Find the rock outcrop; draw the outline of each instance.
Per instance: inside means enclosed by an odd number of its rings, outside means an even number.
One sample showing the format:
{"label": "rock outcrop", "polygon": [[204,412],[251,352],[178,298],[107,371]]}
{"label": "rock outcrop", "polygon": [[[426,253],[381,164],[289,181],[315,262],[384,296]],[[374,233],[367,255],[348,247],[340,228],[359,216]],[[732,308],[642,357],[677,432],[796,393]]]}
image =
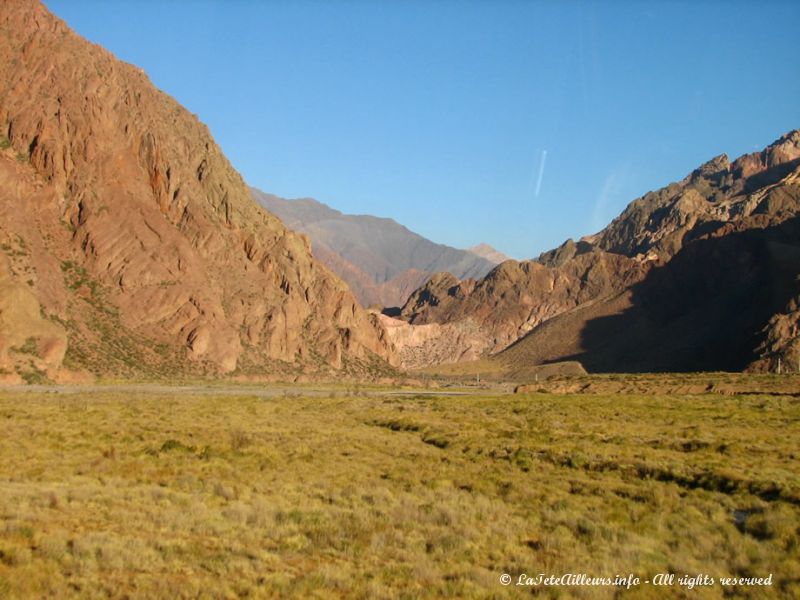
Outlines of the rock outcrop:
{"label": "rock outcrop", "polygon": [[399,350],[398,357],[400,364],[406,369],[420,369],[433,365],[476,360],[489,350],[491,341],[472,319],[464,319],[453,323],[441,324],[436,323],[416,325],[411,325],[405,321],[381,314],[379,317],[390,341]]}
{"label": "rock outcrop", "polygon": [[800,270],[800,218],[794,218],[762,229],[746,219],[684,245],[672,259],[650,270],[645,278],[618,295],[592,303],[554,317],[493,358],[511,371],[526,365],[565,360],[578,360],[589,372],[627,372],[776,370],[779,358],[784,371],[796,369],[797,332],[793,330],[793,307],[800,291],[796,278]]}
{"label": "rock outcrop", "polygon": [[606,251],[632,256],[652,253],[667,259],[675,255],[686,243],[715,231],[727,223],[732,223],[753,216],[754,227],[779,223],[798,214],[797,187],[797,170],[800,165],[800,131],[796,130],[788,133],[760,152],[745,155],[730,163],[726,155],[718,156],[698,168],[683,180],[635,200],[605,229],[591,238],[594,245]]}
{"label": "rock outcrop", "polygon": [[650,267],[649,262],[596,250],[576,257],[559,266],[553,267],[544,265],[536,261],[505,261],[482,279],[461,281],[449,274],[437,274],[412,295],[400,313],[400,317],[413,325],[440,324],[451,325],[468,320],[481,353],[493,354],[505,348],[548,319],[583,304],[617,294],[644,277]]}
{"label": "rock outcrop", "polygon": [[13,275],[7,258],[3,254],[0,258],[0,361],[1,381],[10,376],[6,381],[16,383],[25,378],[32,382],[48,376],[52,376],[63,360],[67,345],[66,333],[64,328],[42,316],[41,307],[30,286]]}
{"label": "rock outcrop", "polygon": [[[122,334],[131,350],[151,355],[152,364],[182,361],[191,368],[224,372],[244,367],[256,371],[302,365],[311,368],[341,368],[359,362],[392,358],[391,349],[376,318],[367,314],[342,282],[312,258],[309,238],[292,232],[253,201],[248,188],[217,147],[206,126],[167,95],[155,88],[140,69],[122,62],[103,49],[80,38],[35,0],[19,0],[0,4],[0,133],[2,186],[0,190],[1,234],[7,238],[17,235],[30,250],[30,293],[40,301],[45,318],[65,324],[68,341],[67,359],[98,369],[96,357],[116,355],[107,348],[113,336]],[[102,368],[113,369],[124,366],[119,362]]]}

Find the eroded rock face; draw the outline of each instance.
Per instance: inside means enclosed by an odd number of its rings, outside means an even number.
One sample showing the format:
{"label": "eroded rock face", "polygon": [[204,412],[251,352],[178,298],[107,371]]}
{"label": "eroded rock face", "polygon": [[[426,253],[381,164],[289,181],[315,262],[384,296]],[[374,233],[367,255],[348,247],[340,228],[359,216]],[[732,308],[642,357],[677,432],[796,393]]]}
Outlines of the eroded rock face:
{"label": "eroded rock face", "polygon": [[[603,231],[542,254],[536,261],[507,261],[481,279],[460,281],[446,273],[435,276],[413,294],[401,311],[401,318],[412,324],[435,324],[453,326],[468,319],[478,327],[479,347],[493,355],[518,340],[522,341],[497,358],[515,363],[561,360],[580,354],[605,369],[626,370],[626,356],[636,358],[649,357],[635,368],[668,368],[679,363],[641,352],[620,341],[613,357],[604,360],[586,354],[602,352],[606,337],[627,334],[610,330],[589,344],[582,340],[589,322],[612,322],[616,313],[668,315],[659,298],[705,290],[709,293],[696,299],[701,303],[720,293],[701,284],[703,267],[712,274],[720,270],[714,263],[736,266],[747,256],[758,262],[757,277],[731,275],[725,282],[732,298],[747,293],[748,286],[762,286],[767,272],[782,292],[769,295],[769,303],[782,301],[788,283],[800,270],[786,233],[800,214],[800,131],[791,131],[761,152],[746,155],[731,163],[724,154],[711,160],[680,181],[635,200]],[[715,361],[700,353],[698,357],[716,368],[743,368],[743,356],[753,350],[753,369],[764,369],[780,360],[794,366],[798,341],[794,321],[796,310],[791,305],[760,328],[751,320],[731,325],[753,328],[730,339],[750,340],[748,348],[737,348],[730,361]],[[650,272],[665,265],[681,254],[698,257],[700,264],[684,263],[686,276],[669,268],[670,278],[657,277],[637,289],[647,290],[648,294],[631,295],[630,290],[647,279]],[[692,315],[699,327],[682,330],[680,343],[704,347],[701,315]],[[773,238],[781,240],[780,258],[759,255],[761,247]],[[750,230],[766,232],[746,239],[747,244],[712,242]],[[694,251],[690,246],[703,243],[707,251]],[[538,329],[556,316],[560,319],[549,327]],[[682,290],[682,279],[694,281]],[[641,334],[636,343],[646,343],[646,335]],[[658,333],[669,336],[672,329],[665,328]],[[648,325],[641,332],[658,330]],[[522,340],[531,330],[538,333]],[[706,309],[713,311],[714,303],[709,302]],[[721,323],[718,331],[729,333]],[[398,345],[403,353],[402,337]]]}
{"label": "eroded rock face", "polygon": [[549,267],[534,261],[506,261],[481,280],[460,281],[448,274],[436,275],[412,295],[401,311],[401,318],[414,325],[435,324],[453,324],[468,320],[473,324],[470,329],[481,354],[499,352],[540,324],[553,317],[586,302],[616,294],[644,277],[650,266],[648,262],[600,251],[593,251],[572,258],[559,266]]}
{"label": "eroded rock face", "polygon": [[[215,144],[206,126],[170,97],[153,87],[142,71],[79,37],[35,0],[22,0],[0,4],[0,75],[5,91],[0,97],[0,133],[7,141],[4,174],[14,193],[4,186],[0,198],[5,214],[21,210],[27,225],[20,235],[44,257],[35,261],[63,268],[37,270],[33,290],[48,311],[75,322],[70,335],[88,336],[93,327],[75,309],[68,274],[79,276],[101,290],[104,304],[118,313],[120,325],[140,336],[139,343],[177,347],[196,363],[225,372],[235,369],[243,356],[255,368],[277,362],[328,365],[338,369],[350,359],[392,358],[391,350],[378,324],[360,306],[344,284],[312,258],[308,238],[285,229],[281,222],[254,203],[247,187]],[[24,187],[37,190],[38,200],[33,202]],[[52,292],[57,301],[43,299]]]}
{"label": "eroded rock face", "polygon": [[452,323],[444,324],[433,323],[418,325],[412,325],[402,320],[383,315],[378,315],[387,334],[388,338],[398,350],[399,363],[406,369],[420,369],[435,364],[443,364],[477,360],[490,349],[491,339],[469,318]]}
{"label": "eroded rock face", "polygon": [[760,219],[753,216],[731,223],[712,234],[688,243],[669,261],[651,270],[644,279],[619,295],[589,303],[550,319],[492,359],[512,370],[526,365],[547,363],[567,359],[580,361],[589,372],[679,372],[702,371],[777,370],[779,360],[783,372],[797,370],[797,299],[800,295],[800,218],[796,217],[775,225],[759,227]]}
{"label": "eroded rock face", "polygon": [[604,250],[629,256],[653,253],[665,259],[672,257],[688,242],[711,233],[726,223],[737,221],[753,215],[763,215],[761,225],[776,224],[800,213],[797,201],[798,185],[796,174],[800,161],[800,131],[796,130],[786,134],[761,152],[745,155],[730,163],[725,155],[714,158],[694,171],[683,180],[634,200],[610,225],[590,239],[596,246]]}
{"label": "eroded rock face", "polygon": [[797,297],[788,304],[785,311],[774,315],[762,331],[763,340],[756,350],[758,357],[749,366],[749,370],[755,372],[800,372],[800,310],[797,305],[800,300],[800,291]]}

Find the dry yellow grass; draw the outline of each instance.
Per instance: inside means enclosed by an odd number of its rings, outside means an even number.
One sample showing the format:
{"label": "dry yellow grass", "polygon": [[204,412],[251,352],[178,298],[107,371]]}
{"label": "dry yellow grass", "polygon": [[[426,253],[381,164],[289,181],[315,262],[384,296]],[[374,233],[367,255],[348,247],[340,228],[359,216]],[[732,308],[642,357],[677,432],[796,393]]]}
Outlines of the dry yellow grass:
{"label": "dry yellow grass", "polygon": [[[800,400],[792,396],[549,396],[426,397],[348,396],[336,391],[326,398],[124,393],[48,394],[8,392],[0,397],[0,597],[163,598],[499,598],[528,596],[532,589],[500,585],[499,575],[574,572],[600,576],[638,574],[774,575],[771,588],[732,588],[733,597],[784,598],[800,597],[800,472],[796,447],[800,436]],[[641,586],[629,590],[583,587],[539,589],[540,597],[581,598],[723,598],[720,585],[689,591]]]}

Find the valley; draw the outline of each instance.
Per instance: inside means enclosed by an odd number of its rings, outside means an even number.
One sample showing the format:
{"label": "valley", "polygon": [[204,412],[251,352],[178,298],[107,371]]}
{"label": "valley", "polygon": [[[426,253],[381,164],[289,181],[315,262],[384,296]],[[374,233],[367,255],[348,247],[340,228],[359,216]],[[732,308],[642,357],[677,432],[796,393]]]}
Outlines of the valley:
{"label": "valley", "polygon": [[[297,386],[268,397],[245,385],[235,390],[104,389],[70,393],[1,391],[0,490],[0,595],[11,598],[49,597],[172,598],[206,597],[457,598],[518,598],[524,591],[501,583],[501,575],[584,573],[597,577],[705,574],[715,577],[772,577],[771,587],[713,585],[693,590],[704,598],[793,598],[800,590],[796,531],[800,523],[800,472],[795,455],[800,409],[797,377],[704,375],[702,385],[732,386],[727,392],[656,392],[654,387],[625,392],[580,393],[473,391],[464,396],[439,397],[422,388],[401,397],[335,386],[309,393]],[[566,598],[658,598],[666,590],[644,584],[625,589],[572,586]],[[543,598],[565,597],[563,588],[534,587]],[[659,386],[686,386],[685,376],[664,376]],[[746,394],[734,391],[744,381]],[[679,586],[667,590],[679,598]]]}
{"label": "valley", "polygon": [[[800,135],[792,89],[789,34],[723,51],[727,24],[750,42],[760,12],[745,4],[698,19],[663,2],[628,28],[639,7],[522,3],[465,3],[457,18],[444,3],[239,3],[74,3],[9,0],[0,3],[0,600],[232,598],[411,599],[443,598],[654,599],[800,598]],[[685,38],[725,60],[698,60],[693,45],[652,54],[653,64],[677,64],[676,86],[647,60],[631,72],[628,65],[700,23],[705,29]],[[751,80],[782,63],[781,81],[756,86]],[[120,56],[150,61],[147,73],[94,41],[108,41]],[[631,41],[645,31],[645,53]],[[770,32],[784,23],[769,11]],[[725,107],[741,100],[735,120]],[[722,88],[725,102],[705,101]],[[533,47],[553,34],[553,47]],[[737,147],[738,159],[718,152]]]}

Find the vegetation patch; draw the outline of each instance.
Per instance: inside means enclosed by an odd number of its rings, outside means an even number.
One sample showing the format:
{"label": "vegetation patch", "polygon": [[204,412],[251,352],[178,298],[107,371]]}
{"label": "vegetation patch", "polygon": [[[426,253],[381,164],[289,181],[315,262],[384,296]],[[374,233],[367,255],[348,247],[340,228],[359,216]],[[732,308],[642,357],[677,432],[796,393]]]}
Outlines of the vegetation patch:
{"label": "vegetation patch", "polygon": [[38,352],[38,348],[37,341],[35,337],[28,337],[22,345],[17,347],[13,347],[12,350],[18,353],[36,355]]}
{"label": "vegetation patch", "polygon": [[52,382],[44,371],[41,370],[34,365],[30,365],[27,369],[20,369],[20,375],[27,384],[48,384]]}

